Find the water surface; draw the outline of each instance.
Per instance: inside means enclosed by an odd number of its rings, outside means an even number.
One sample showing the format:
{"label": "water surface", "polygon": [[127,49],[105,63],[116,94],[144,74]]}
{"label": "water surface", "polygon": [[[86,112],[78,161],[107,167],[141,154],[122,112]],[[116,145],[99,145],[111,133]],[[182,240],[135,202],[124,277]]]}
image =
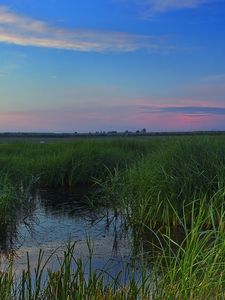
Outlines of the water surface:
{"label": "water surface", "polygon": [[57,269],[58,265],[58,258],[62,258],[69,241],[75,244],[75,257],[88,261],[90,254],[90,250],[87,244],[87,240],[91,240],[91,248],[93,248],[92,261],[92,267],[97,270],[105,269],[113,276],[123,269],[126,273],[131,266],[132,251],[131,248],[130,232],[125,230],[120,217],[111,209],[100,207],[94,209],[87,206],[87,199],[81,193],[77,194],[66,191],[60,191],[40,190],[33,196],[28,209],[25,213],[19,215],[18,219],[8,223],[0,225],[0,240],[1,258],[2,264],[0,266],[3,270],[7,257],[13,257],[15,262],[15,270],[18,272],[26,268],[27,252],[29,253],[30,261],[32,269],[36,266],[39,252],[43,248],[46,258],[54,252],[54,255],[49,263],[52,269]]}

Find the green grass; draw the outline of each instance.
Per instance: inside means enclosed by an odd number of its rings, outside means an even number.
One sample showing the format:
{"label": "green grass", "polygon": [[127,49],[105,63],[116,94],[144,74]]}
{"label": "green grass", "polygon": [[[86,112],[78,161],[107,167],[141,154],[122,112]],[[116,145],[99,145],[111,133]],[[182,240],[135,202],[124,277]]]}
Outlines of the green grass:
{"label": "green grass", "polygon": [[[184,203],[188,204],[194,199],[207,198],[206,204],[210,204],[210,201],[214,201],[213,194],[218,193],[223,194],[225,190],[225,139],[220,137],[218,138],[206,137],[190,138],[186,138],[176,139],[170,140],[155,151],[141,160],[130,166],[125,171],[121,170],[114,174],[104,186],[109,195],[109,199],[116,199],[118,203],[122,204],[122,213],[126,212],[126,217],[134,225],[140,225],[144,224],[151,227],[157,227],[169,224],[174,226],[180,222],[177,216],[171,208],[171,205],[176,208],[179,217],[183,213],[182,208]],[[221,201],[224,201],[222,196]]]}
{"label": "green grass", "polygon": [[[212,202],[209,207],[206,199],[191,202],[191,224],[187,225],[186,214],[187,207],[183,207],[183,215],[180,221],[183,231],[183,238],[179,244],[171,235],[171,230],[168,226],[166,233],[160,235],[161,240],[165,243],[160,242],[162,253],[157,262],[158,268],[157,268],[160,275],[158,285],[155,285],[156,289],[152,292],[156,295],[152,299],[224,299],[225,295],[225,264],[224,260],[225,242],[225,217],[224,203],[219,211]],[[211,224],[210,228],[206,228],[204,224]],[[220,223],[216,222],[219,216]],[[196,214],[196,207],[198,212]]]}
{"label": "green grass", "polygon": [[[75,258],[76,244],[69,244],[57,271],[47,270],[47,263],[51,258],[44,259],[43,252],[39,253],[38,263],[35,270],[31,269],[28,255],[27,268],[17,277],[13,270],[13,261],[5,271],[0,274],[0,299],[14,300],[53,299],[125,299],[134,299],[171,300],[175,299],[186,300],[225,299],[225,264],[224,260],[225,244],[225,215],[224,204],[218,211],[213,204],[205,211],[206,198],[191,202],[191,227],[187,225],[186,218],[186,206],[183,206],[183,215],[180,221],[183,232],[182,240],[178,243],[169,226],[164,233],[155,231],[156,241],[151,247],[156,247],[157,251],[151,253],[147,260],[151,262],[148,268],[144,261],[140,268],[139,277],[135,276],[135,270],[129,274],[126,284],[122,285],[119,280],[120,272],[113,278],[107,278],[107,270],[96,271],[92,269],[92,249],[90,245],[89,269],[89,273],[87,277],[85,262],[80,259]],[[206,230],[204,223],[214,224]],[[216,215],[220,218],[220,223],[216,224]],[[198,212],[196,215],[196,207],[198,207]]]}
{"label": "green grass", "polygon": [[9,209],[13,203],[15,198],[15,190],[12,185],[10,185],[8,181],[6,176],[2,177],[0,177],[0,201],[1,213],[4,215]]}
{"label": "green grass", "polygon": [[79,185],[89,185],[93,183],[93,179],[106,178],[108,171],[116,167],[120,168],[132,163],[144,155],[151,152],[153,148],[157,147],[161,141],[157,142],[156,139],[128,139],[103,139],[99,140],[89,139],[80,140],[73,142],[44,144],[30,143],[28,142],[20,143],[0,144],[0,159],[1,171],[8,174],[11,179],[16,182],[21,179],[24,182],[29,182],[32,176],[39,179],[39,184],[43,186],[56,187],[73,187]]}
{"label": "green grass", "polygon": [[40,260],[36,270],[35,282],[32,278],[28,260],[27,269],[16,279],[12,267],[0,274],[0,299],[148,299],[158,300],[167,299],[194,300],[217,299],[225,299],[225,267],[224,263],[225,243],[225,211],[224,207],[225,189],[225,136],[220,136],[183,137],[122,139],[80,140],[75,143],[42,144],[20,143],[0,145],[1,174],[0,179],[0,204],[3,210],[16,199],[21,188],[38,179],[38,185],[53,187],[75,187],[79,185],[90,185],[97,182],[102,191],[101,197],[111,206],[115,206],[125,218],[125,222],[131,226],[135,239],[144,242],[143,253],[151,272],[147,272],[146,265],[143,264],[140,281],[135,280],[134,276],[123,286],[119,286],[117,278],[109,282],[104,281],[104,271],[96,273],[92,270],[90,261],[90,276],[86,279],[83,261],[75,259],[73,254],[74,248],[69,247],[57,273],[49,270],[46,280],[44,280],[43,257],[40,251]]}
{"label": "green grass", "polygon": [[28,190],[25,189],[18,185],[12,184],[12,182],[8,179],[7,175],[0,175],[0,224],[2,224],[14,218],[21,210],[24,205],[28,205]]}
{"label": "green grass", "polygon": [[[51,256],[44,260],[44,253],[40,250],[36,268],[33,271],[30,266],[29,255],[27,255],[27,266],[18,278],[13,269],[13,260],[9,263],[4,272],[0,273],[0,299],[15,300],[36,300],[47,299],[51,300],[56,299],[64,300],[73,299],[136,299],[141,295],[144,297],[141,299],[149,299],[150,288],[150,284],[147,278],[147,273],[144,269],[139,281],[134,281],[134,273],[130,275],[130,279],[127,280],[126,286],[122,287],[119,281],[120,273],[114,278],[107,276],[107,270],[100,270],[97,272],[92,269],[91,261],[92,257],[90,251],[90,259],[85,263],[80,259],[75,258],[76,244],[69,244],[67,249],[64,253],[64,256],[59,265],[58,271],[52,271],[47,268],[47,263],[53,257]],[[87,274],[87,263],[89,267],[89,274]]]}

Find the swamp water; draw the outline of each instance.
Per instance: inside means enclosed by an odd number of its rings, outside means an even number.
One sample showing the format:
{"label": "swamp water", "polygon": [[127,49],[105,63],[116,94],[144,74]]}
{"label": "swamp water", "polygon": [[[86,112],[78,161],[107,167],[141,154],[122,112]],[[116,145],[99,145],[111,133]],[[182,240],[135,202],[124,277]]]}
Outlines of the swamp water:
{"label": "swamp water", "polygon": [[126,282],[126,279],[134,268],[132,256],[131,235],[130,230],[124,231],[122,220],[113,210],[109,209],[99,208],[91,209],[84,205],[86,199],[79,195],[62,191],[56,191],[40,190],[32,199],[28,210],[25,215],[18,217],[18,220],[4,224],[0,224],[0,271],[4,271],[6,265],[9,258],[13,258],[15,271],[18,275],[22,270],[27,268],[27,252],[29,254],[31,269],[34,269],[37,265],[38,257],[40,248],[44,251],[44,260],[53,253],[47,267],[53,270],[57,270],[59,266],[59,262],[68,246],[68,242],[75,243],[75,257],[80,258],[87,263],[87,277],[89,267],[90,245],[93,250],[92,257],[92,266],[93,270],[105,270],[108,275],[115,277],[122,270],[121,280]]}

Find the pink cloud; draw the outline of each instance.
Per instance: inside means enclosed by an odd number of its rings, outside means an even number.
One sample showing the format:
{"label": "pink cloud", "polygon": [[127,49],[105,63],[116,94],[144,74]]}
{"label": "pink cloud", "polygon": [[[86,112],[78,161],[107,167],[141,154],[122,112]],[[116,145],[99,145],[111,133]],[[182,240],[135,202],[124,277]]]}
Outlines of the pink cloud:
{"label": "pink cloud", "polygon": [[78,131],[114,130],[136,130],[144,127],[151,131],[173,131],[202,130],[225,129],[225,107],[217,105],[210,105],[206,102],[195,102],[199,105],[185,105],[169,104],[149,105],[147,100],[139,99],[130,103],[126,99],[124,103],[119,104],[118,100],[116,104],[84,104],[77,107],[59,108],[44,110],[17,111],[17,112],[0,113],[0,131],[53,131],[60,132],[65,131],[69,132]]}

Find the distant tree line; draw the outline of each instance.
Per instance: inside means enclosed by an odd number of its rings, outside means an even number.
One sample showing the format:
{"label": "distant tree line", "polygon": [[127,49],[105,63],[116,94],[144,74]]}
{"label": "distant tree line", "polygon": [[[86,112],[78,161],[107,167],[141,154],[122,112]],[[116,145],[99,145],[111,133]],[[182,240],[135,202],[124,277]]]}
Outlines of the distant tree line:
{"label": "distant tree line", "polygon": [[113,131],[115,130],[109,131],[100,131],[85,133],[79,133],[76,131],[73,133],[55,133],[27,132],[0,132],[0,138],[3,137],[12,137],[21,138],[25,137],[42,138],[60,138],[79,137],[100,136],[174,136],[195,135],[221,135],[225,134],[225,131],[197,131],[163,132],[148,132],[144,127],[143,129],[135,131],[131,131],[127,130],[123,132]]}

